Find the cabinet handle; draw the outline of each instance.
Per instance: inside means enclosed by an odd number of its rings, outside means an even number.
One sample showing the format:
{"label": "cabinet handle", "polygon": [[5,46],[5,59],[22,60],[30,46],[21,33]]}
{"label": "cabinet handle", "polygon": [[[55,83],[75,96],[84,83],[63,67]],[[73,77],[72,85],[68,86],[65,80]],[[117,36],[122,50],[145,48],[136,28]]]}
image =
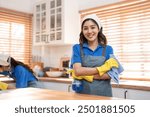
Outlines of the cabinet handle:
{"label": "cabinet handle", "polygon": [[127,89],[124,93],[124,99],[128,98],[127,97],[127,91],[128,93]]}
{"label": "cabinet handle", "polygon": [[68,92],[70,92],[71,85],[69,85],[68,88]]}

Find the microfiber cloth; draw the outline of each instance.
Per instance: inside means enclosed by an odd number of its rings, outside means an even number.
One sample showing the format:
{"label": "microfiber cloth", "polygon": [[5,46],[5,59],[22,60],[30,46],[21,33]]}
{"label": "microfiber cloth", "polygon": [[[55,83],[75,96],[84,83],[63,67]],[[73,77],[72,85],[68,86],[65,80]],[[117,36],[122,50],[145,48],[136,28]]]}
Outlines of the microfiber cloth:
{"label": "microfiber cloth", "polygon": [[123,72],[124,70],[123,66],[122,66],[115,56],[112,54],[110,54],[110,58],[112,58],[116,59],[119,65],[119,67],[117,68],[113,68],[115,67],[111,68],[111,70],[107,72],[110,77],[115,81],[113,82],[119,83],[119,74]]}

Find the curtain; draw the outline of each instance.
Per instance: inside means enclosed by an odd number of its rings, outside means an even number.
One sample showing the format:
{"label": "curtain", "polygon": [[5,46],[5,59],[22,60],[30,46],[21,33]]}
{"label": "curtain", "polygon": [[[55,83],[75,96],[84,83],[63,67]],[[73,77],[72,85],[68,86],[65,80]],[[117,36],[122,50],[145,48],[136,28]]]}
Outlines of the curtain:
{"label": "curtain", "polygon": [[30,14],[20,12],[3,8],[0,8],[0,53],[6,54],[11,56],[17,60],[21,61],[27,64],[30,64],[32,48],[32,15]]}

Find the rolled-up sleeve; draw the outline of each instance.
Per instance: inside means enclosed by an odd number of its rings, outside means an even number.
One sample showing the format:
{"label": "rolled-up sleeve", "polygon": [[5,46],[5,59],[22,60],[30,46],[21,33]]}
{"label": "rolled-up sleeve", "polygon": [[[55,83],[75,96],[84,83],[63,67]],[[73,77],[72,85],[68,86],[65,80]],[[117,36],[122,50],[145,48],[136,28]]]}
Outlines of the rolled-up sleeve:
{"label": "rolled-up sleeve", "polygon": [[78,44],[77,44],[73,46],[72,51],[71,64],[70,68],[71,67],[72,68],[74,63],[81,63],[80,49],[80,45]]}
{"label": "rolled-up sleeve", "polygon": [[106,48],[106,60],[107,60],[111,57],[109,55],[114,53],[113,50],[112,46],[108,45]]}

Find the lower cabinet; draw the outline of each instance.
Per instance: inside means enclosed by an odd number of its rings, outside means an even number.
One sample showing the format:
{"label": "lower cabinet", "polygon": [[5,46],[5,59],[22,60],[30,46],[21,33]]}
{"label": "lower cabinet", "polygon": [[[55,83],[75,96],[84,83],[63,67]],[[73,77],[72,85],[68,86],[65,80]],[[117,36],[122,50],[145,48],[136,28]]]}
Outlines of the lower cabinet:
{"label": "lower cabinet", "polygon": [[40,81],[40,87],[46,89],[56,90],[69,92],[73,92],[72,87],[71,89],[71,84],[64,83],[50,82],[46,82]]}
{"label": "lower cabinet", "polygon": [[137,90],[131,89],[117,88],[112,88],[113,93],[113,97],[116,97],[126,99],[143,100],[150,100],[150,91]]}
{"label": "lower cabinet", "polygon": [[121,88],[112,88],[113,97],[121,98],[125,98],[124,95],[125,89]]}
{"label": "lower cabinet", "polygon": [[132,99],[141,100],[150,100],[150,91],[137,90],[129,89],[128,89],[126,94],[128,99]]}

